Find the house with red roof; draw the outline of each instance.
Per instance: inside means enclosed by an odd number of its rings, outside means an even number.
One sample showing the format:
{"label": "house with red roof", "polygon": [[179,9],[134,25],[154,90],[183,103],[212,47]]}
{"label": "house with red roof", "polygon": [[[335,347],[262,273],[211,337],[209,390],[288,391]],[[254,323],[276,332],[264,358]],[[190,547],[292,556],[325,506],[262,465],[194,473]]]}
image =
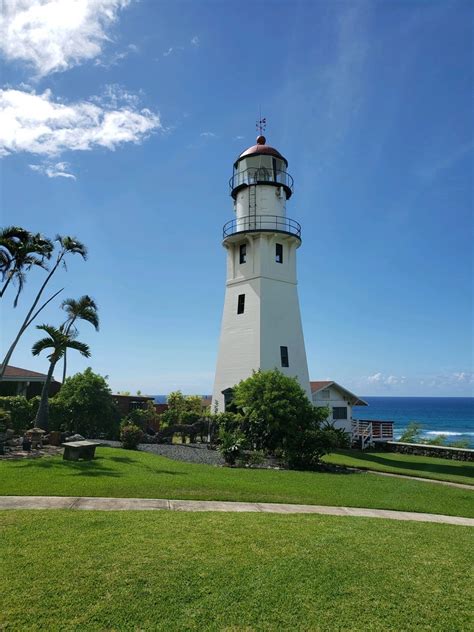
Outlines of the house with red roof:
{"label": "house with red roof", "polygon": [[353,406],[368,406],[367,402],[334,381],[326,380],[324,381],[310,381],[311,394],[313,405],[320,407],[326,407],[330,410],[328,419],[336,428],[344,430],[351,436],[352,443],[359,445],[362,449],[381,441],[393,440],[393,422],[384,420],[366,420],[353,417]]}

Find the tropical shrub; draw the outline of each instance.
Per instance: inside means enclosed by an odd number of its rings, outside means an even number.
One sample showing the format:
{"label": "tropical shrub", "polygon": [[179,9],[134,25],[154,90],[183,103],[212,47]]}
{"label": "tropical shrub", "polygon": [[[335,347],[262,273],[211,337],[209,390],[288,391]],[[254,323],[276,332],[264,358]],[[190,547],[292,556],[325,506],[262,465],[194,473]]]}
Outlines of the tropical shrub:
{"label": "tropical shrub", "polygon": [[253,449],[271,451],[280,448],[285,449],[297,434],[307,429],[317,428],[328,416],[327,408],[317,408],[312,405],[296,378],[285,376],[279,370],[255,371],[252,376],[240,382],[234,389],[234,402],[236,406],[242,413],[244,420],[242,427],[249,442]]}
{"label": "tropical shrub", "polygon": [[119,429],[119,415],[113,400],[112,394],[105,378],[93,372],[91,368],[87,368],[84,372],[76,374],[66,379],[58,394],[51,401],[52,405],[61,407],[62,424],[65,429],[75,432],[87,437],[97,437],[103,434],[110,438],[117,437]]}
{"label": "tropical shrub", "polygon": [[126,449],[137,449],[138,445],[142,439],[143,433],[141,429],[137,426],[132,424],[128,424],[126,425],[122,425],[120,431],[120,439],[122,443],[122,447]]}
{"label": "tropical shrub", "polygon": [[400,442],[413,443],[421,443],[422,424],[414,421],[410,421],[407,427],[402,435],[399,440]]}
{"label": "tropical shrub", "polygon": [[222,427],[219,432],[219,450],[223,456],[225,461],[229,465],[234,465],[236,461],[241,455],[246,443],[246,437],[239,429],[232,432],[224,430]]}
{"label": "tropical shrub", "polygon": [[31,427],[31,423],[35,416],[38,404],[38,398],[28,400],[25,396],[6,396],[4,397],[0,397],[0,410],[7,411],[10,415],[10,420],[9,427],[13,429],[16,434],[23,434],[27,428]]}
{"label": "tropical shrub", "polygon": [[331,432],[326,429],[307,429],[296,434],[288,444],[285,455],[288,466],[292,469],[297,469],[308,470],[315,469],[319,464],[322,456],[333,447],[331,444]]}

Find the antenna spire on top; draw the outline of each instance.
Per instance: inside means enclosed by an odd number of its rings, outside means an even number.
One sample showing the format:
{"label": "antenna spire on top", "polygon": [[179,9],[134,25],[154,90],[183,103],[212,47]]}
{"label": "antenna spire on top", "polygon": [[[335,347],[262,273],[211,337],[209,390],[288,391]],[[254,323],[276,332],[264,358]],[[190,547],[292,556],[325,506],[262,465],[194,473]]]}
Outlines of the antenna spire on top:
{"label": "antenna spire on top", "polygon": [[266,118],[261,118],[260,116],[260,118],[256,123],[256,129],[259,133],[261,136],[266,129]]}

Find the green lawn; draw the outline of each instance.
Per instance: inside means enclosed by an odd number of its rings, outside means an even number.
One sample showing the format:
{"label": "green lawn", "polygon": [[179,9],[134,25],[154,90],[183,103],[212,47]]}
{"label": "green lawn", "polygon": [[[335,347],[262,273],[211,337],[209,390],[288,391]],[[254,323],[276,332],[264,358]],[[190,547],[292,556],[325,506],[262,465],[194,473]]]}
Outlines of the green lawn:
{"label": "green lawn", "polygon": [[339,450],[324,457],[324,461],[328,463],[378,471],[402,474],[474,485],[474,463],[437,458],[401,454],[386,452],[350,450]]}
{"label": "green lawn", "polygon": [[144,452],[136,452],[110,448],[98,448],[96,460],[89,462],[68,462],[56,457],[18,461],[0,461],[0,495],[65,495],[157,498],[300,503],[377,508],[437,513],[470,517],[474,516],[473,496],[471,491],[416,481],[379,477],[362,473],[337,474],[288,471],[233,469],[191,464],[175,461]]}
{"label": "green lawn", "polygon": [[472,608],[472,530],[466,527],[327,516],[154,512],[50,511],[0,511],[0,528],[3,553],[0,557],[0,630],[160,630],[168,632],[189,630],[378,631],[438,630],[451,632],[470,629]]}

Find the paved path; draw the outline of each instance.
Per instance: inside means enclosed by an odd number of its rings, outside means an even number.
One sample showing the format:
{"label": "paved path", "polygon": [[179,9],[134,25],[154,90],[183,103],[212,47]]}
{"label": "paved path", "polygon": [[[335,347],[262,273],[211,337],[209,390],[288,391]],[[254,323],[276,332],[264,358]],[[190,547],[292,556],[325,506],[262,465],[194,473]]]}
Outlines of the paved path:
{"label": "paved path", "polygon": [[474,485],[459,483],[454,482],[422,477],[420,477],[413,475],[406,475],[379,471],[360,468],[348,468],[348,469],[362,473],[374,474],[374,475],[398,478],[431,483],[452,487],[464,489],[468,489],[474,492]]}
{"label": "paved path", "polygon": [[429,522],[469,526],[474,526],[474,519],[434,514],[376,509],[311,505],[234,502],[130,498],[72,497],[32,496],[2,496],[0,500],[0,509],[63,509],[86,510],[167,510],[196,512],[205,511],[232,512],[256,512],[286,514],[316,514],[378,518],[407,521]]}

